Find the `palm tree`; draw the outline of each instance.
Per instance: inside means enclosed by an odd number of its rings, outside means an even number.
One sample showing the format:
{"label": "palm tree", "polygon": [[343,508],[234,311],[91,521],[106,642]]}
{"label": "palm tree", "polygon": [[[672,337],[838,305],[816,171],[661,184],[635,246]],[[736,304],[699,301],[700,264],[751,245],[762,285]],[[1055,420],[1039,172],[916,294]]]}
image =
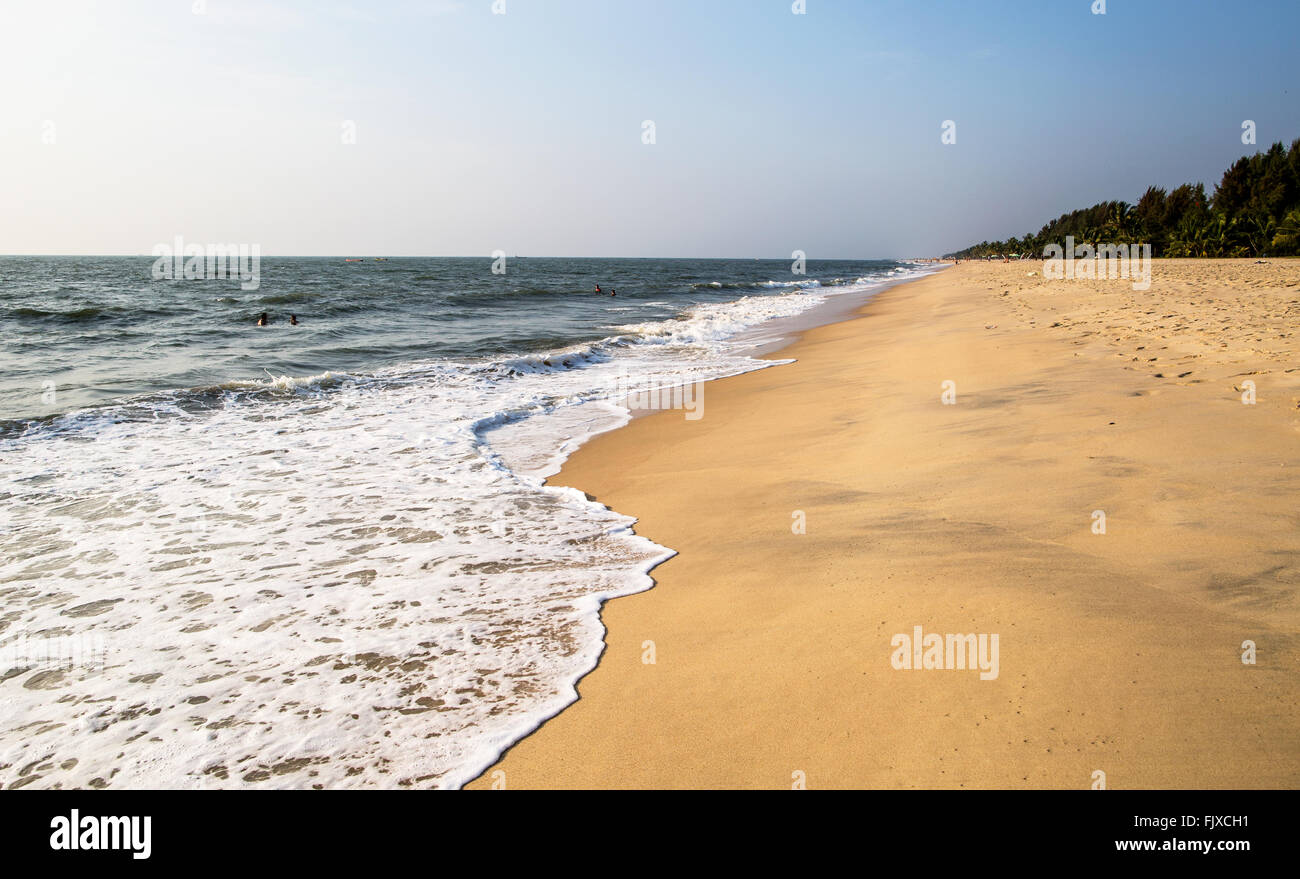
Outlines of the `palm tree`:
{"label": "palm tree", "polygon": [[1300,206],[1289,212],[1278,226],[1270,248],[1275,255],[1286,255],[1300,253]]}
{"label": "palm tree", "polygon": [[1122,201],[1117,201],[1109,204],[1107,208],[1106,218],[1102,231],[1102,237],[1109,242],[1126,244],[1134,241],[1134,218],[1132,205]]}
{"label": "palm tree", "polygon": [[1263,217],[1255,214],[1250,216],[1244,224],[1244,234],[1247,240],[1252,255],[1258,257],[1264,255],[1265,250],[1277,234],[1277,222],[1271,217]]}

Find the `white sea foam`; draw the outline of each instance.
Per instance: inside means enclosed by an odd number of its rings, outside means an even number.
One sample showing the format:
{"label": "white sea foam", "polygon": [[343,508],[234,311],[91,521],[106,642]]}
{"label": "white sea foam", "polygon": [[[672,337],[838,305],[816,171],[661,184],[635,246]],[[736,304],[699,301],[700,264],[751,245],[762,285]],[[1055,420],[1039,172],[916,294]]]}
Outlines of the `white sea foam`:
{"label": "white sea foam", "polygon": [[709,379],[770,365],[741,355],[726,340],[770,318],[796,314],[826,299],[825,289],[697,307],[682,319],[620,327],[609,341],[563,351],[473,363],[425,363],[387,370],[370,377],[330,375],[226,386],[221,408],[198,411],[162,397],[124,409],[79,412],[29,434],[0,440],[5,519],[0,525],[0,647],[33,638],[103,637],[102,666],[1,667],[0,780],[5,786],[214,787],[460,786],[492,763],[503,750],[576,698],[575,682],[595,665],[604,638],[598,612],[602,600],[650,588],[649,570],[673,552],[632,533],[632,519],[590,502],[580,492],[541,484],[585,438],[623,423],[630,417],[612,396],[626,375],[671,375],[682,381]]}

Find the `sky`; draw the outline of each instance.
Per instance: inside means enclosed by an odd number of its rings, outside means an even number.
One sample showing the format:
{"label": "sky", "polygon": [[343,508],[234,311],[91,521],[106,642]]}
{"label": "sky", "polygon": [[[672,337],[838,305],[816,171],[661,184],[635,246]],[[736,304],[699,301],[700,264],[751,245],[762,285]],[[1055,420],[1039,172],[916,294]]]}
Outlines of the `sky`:
{"label": "sky", "polygon": [[[1064,212],[1109,199],[1136,200],[1147,186],[1205,182],[1209,191],[1235,158],[1300,136],[1300,4],[1294,0],[1104,0],[1105,14],[1094,14],[1095,0],[805,0],[802,15],[791,0],[379,0],[373,2],[202,0],[0,0],[0,253],[146,254],[162,242],[257,244],[264,255],[465,255],[788,258],[797,249],[812,259],[928,256],[1032,231]],[[1258,145],[1242,144],[1244,120],[1255,121]],[[942,143],[947,120],[956,142]]]}

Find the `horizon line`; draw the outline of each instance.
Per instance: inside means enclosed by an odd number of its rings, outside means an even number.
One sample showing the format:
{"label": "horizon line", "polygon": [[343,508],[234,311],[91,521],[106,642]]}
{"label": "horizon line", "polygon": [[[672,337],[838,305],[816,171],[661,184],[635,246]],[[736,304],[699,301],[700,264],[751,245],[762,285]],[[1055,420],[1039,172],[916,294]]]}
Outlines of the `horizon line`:
{"label": "horizon line", "polygon": [[[585,256],[563,255],[507,255],[506,259],[595,259],[618,260],[708,260],[789,262],[795,257],[669,256]],[[346,258],[365,259],[484,259],[491,260],[499,258],[491,255],[381,254],[370,253],[360,256],[346,253],[328,254],[295,254],[259,253],[261,258],[303,258],[332,259]],[[159,259],[164,257],[148,253],[88,253],[0,253],[0,258],[15,257],[95,257]],[[941,256],[908,256],[839,257],[805,256],[804,261],[873,261],[919,259],[941,259]]]}

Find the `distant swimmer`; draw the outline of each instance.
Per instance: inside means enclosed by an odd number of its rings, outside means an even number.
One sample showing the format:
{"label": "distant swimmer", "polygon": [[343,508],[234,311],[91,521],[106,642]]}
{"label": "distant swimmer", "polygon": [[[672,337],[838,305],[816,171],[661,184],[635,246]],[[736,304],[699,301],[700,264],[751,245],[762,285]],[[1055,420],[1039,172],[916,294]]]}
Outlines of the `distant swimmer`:
{"label": "distant swimmer", "polygon": [[598,294],[602,293],[601,287],[598,283],[595,287],[595,292]]}
{"label": "distant swimmer", "polygon": [[610,296],[613,297],[617,295],[615,290],[611,289]]}
{"label": "distant swimmer", "polygon": [[297,318],[296,314],[291,314],[290,317],[289,324],[295,326],[299,325],[299,322]]}
{"label": "distant swimmer", "polygon": [[257,326],[262,327],[266,327],[269,323],[269,318],[268,313],[264,312],[260,314],[258,319]]}

